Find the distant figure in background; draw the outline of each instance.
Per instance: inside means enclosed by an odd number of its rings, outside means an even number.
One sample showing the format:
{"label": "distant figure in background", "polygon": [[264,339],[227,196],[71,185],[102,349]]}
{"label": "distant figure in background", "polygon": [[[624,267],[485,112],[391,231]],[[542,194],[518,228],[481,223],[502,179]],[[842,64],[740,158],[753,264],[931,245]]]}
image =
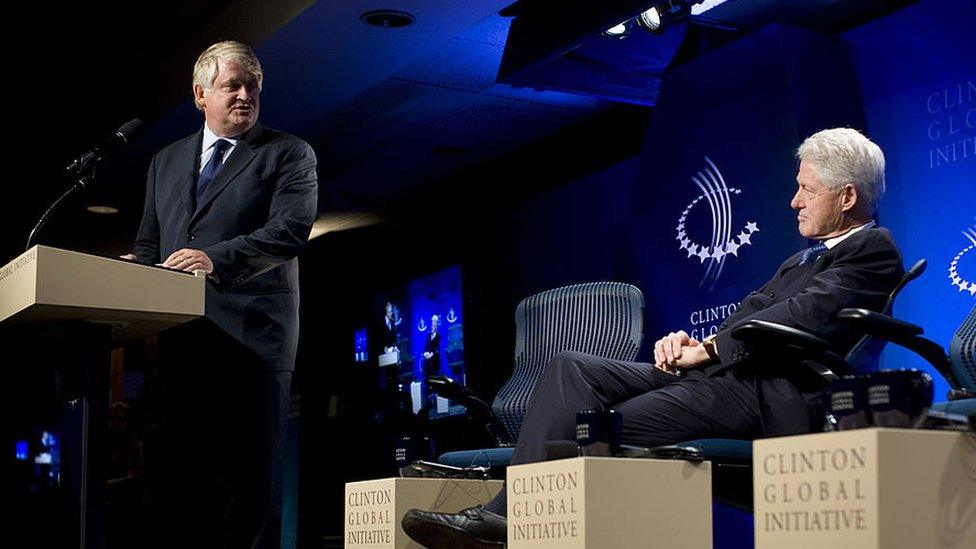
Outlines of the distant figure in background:
{"label": "distant figure in background", "polygon": [[399,340],[399,335],[397,329],[395,310],[393,303],[388,300],[385,305],[384,319],[382,329],[382,335],[383,353],[389,353],[398,348]]}
{"label": "distant figure in background", "polygon": [[436,375],[440,375],[440,358],[441,360],[440,347],[441,337],[438,329],[440,322],[439,316],[435,314],[431,318],[430,331],[424,346],[423,356],[423,371],[425,376]]}

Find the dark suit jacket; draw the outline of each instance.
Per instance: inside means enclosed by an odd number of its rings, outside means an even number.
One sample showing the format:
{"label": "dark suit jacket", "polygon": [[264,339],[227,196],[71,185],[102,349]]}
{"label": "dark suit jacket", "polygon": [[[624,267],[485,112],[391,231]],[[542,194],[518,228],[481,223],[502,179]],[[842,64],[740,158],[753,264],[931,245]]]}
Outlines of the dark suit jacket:
{"label": "dark suit jacket", "polygon": [[193,197],[201,150],[202,130],[166,147],[155,156],[149,170],[144,214],[133,251],[141,262],[158,263],[180,248],[191,248],[203,250],[213,262],[214,270],[207,286],[205,316],[257,353],[272,370],[291,370],[294,366],[298,335],[299,278],[297,256],[306,243],[316,215],[317,193],[316,158],[310,146],[298,138],[257,124],[242,136],[216,177],[208,186],[195,210]]}
{"label": "dark suit jacket", "polygon": [[391,319],[389,327],[387,324],[385,317],[384,317],[380,325],[381,340],[382,348],[397,347],[399,342],[399,338],[395,321]]}
{"label": "dark suit jacket", "polygon": [[439,331],[431,338],[429,334],[428,334],[425,341],[424,353],[428,352],[432,353],[431,358],[423,360],[423,368],[426,375],[435,375],[440,373],[440,347],[441,335]]}
{"label": "dark suit jacket", "polygon": [[859,337],[857,333],[835,320],[836,315],[842,308],[857,307],[880,310],[904,273],[901,256],[888,231],[883,228],[870,228],[859,231],[824,253],[816,262],[798,266],[802,251],[787,259],[765,285],[742,300],[738,310],[724,322],[716,336],[716,344],[720,359],[719,363],[706,367],[706,373],[713,376],[732,368],[748,371],[756,376],[764,427],[767,436],[807,432],[811,427],[811,407],[822,388],[798,381],[810,372],[801,365],[784,363],[777,357],[763,356],[747,345],[731,337],[731,328],[744,321],[755,319],[770,321],[802,329],[815,334],[831,343],[834,349],[842,355],[851,349]]}

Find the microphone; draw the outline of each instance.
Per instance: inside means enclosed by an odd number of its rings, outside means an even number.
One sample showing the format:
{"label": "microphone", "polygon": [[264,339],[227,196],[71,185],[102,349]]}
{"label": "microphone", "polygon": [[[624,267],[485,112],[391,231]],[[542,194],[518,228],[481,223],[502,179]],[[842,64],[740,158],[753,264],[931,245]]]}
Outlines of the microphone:
{"label": "microphone", "polygon": [[66,171],[77,174],[81,174],[86,171],[88,167],[91,163],[100,161],[108,154],[121,147],[127,143],[131,137],[142,125],[141,119],[132,119],[124,124],[110,137],[89,151],[85,153],[73,161],[66,167]]}
{"label": "microphone", "polygon": [[94,178],[93,169],[94,164],[100,161],[109,153],[125,145],[136,131],[143,125],[140,119],[132,119],[120,127],[112,136],[79,157],[66,167],[66,171],[72,174],[75,179],[75,183],[47,208],[30,233],[28,239],[26,249],[30,249],[35,243],[40,230],[44,227],[55,210],[70,197],[81,190],[85,189]]}

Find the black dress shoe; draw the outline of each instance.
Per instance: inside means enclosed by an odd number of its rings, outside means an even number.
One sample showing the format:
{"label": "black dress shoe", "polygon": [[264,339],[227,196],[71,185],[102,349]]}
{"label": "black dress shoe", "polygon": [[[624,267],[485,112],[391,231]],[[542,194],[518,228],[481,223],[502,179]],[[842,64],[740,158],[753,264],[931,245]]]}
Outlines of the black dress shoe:
{"label": "black dress shoe", "polygon": [[438,513],[412,509],[406,513],[402,521],[402,527],[410,538],[430,549],[497,549],[506,547],[507,523],[506,518],[486,510],[479,506],[465,509],[457,513]]}

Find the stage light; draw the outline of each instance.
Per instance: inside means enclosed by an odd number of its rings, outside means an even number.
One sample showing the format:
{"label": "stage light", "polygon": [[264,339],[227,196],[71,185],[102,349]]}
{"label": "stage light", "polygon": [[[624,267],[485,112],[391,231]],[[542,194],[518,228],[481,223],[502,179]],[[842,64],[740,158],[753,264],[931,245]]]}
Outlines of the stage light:
{"label": "stage light", "polygon": [[628,34],[629,30],[627,22],[623,22],[612,27],[604,31],[603,35],[610,37],[619,38],[623,38]]}
{"label": "stage light", "polygon": [[636,20],[639,26],[653,33],[660,32],[661,26],[661,16],[658,7],[654,6],[639,14]]}
{"label": "stage light", "polygon": [[659,1],[637,16],[635,20],[640,27],[653,34],[660,34],[664,32],[668,26],[688,16],[690,12],[690,5],[700,3],[699,1],[675,0],[668,0],[666,1]]}

